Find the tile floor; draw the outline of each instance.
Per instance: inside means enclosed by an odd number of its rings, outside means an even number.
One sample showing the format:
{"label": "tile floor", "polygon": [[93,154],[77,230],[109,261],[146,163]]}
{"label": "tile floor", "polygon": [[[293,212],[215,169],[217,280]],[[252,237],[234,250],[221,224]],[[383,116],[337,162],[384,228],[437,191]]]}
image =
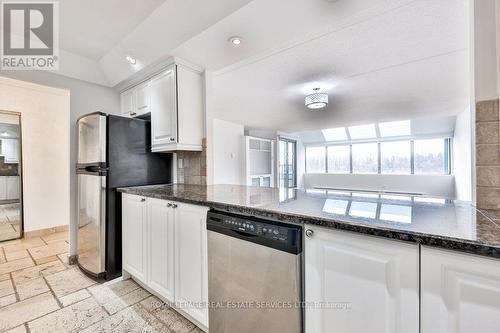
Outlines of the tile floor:
{"label": "tile floor", "polygon": [[118,279],[100,284],[82,274],[76,266],[69,266],[67,260],[67,232],[59,232],[47,236],[27,238],[0,243],[0,332],[83,332],[87,333],[102,332],[129,332],[202,333],[200,329],[131,280]]}
{"label": "tile floor", "polygon": [[12,239],[19,238],[20,234],[20,203],[11,203],[9,204],[4,204],[0,205],[0,241]]}

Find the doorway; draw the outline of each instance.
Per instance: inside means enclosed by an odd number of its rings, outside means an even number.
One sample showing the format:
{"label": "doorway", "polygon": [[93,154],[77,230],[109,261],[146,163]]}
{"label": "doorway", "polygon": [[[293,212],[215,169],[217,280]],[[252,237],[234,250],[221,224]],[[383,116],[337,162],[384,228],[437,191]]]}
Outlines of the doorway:
{"label": "doorway", "polygon": [[297,144],[295,140],[288,139],[283,137],[279,137],[279,187],[286,188],[295,188],[297,185],[297,171],[296,173],[297,159],[296,152],[297,148]]}
{"label": "doorway", "polygon": [[23,237],[22,190],[22,160],[21,117],[19,113],[6,111],[0,111],[0,242],[3,241],[17,239]]}

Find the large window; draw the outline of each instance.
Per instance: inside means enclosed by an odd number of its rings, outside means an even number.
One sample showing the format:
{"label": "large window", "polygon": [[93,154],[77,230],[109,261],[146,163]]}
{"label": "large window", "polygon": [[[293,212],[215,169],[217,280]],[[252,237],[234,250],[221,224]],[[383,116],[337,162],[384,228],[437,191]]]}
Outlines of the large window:
{"label": "large window", "polygon": [[438,139],[428,139],[424,140],[414,140],[414,160],[415,158],[414,166],[415,174],[439,174],[448,173],[448,164],[447,162],[449,158],[448,149],[448,143]]}
{"label": "large window", "polygon": [[350,146],[347,145],[343,146],[329,146],[327,149],[327,153],[328,157],[327,161],[328,169],[328,173],[350,173]]}
{"label": "large window", "polygon": [[378,143],[365,143],[361,144],[352,144],[352,169],[353,173],[378,173]]}
{"label": "large window", "polygon": [[306,173],[323,173],[384,174],[450,174],[450,139],[446,138],[438,139],[425,139],[371,142],[322,146],[306,146]]}
{"label": "large window", "polygon": [[380,143],[381,165],[381,174],[411,174],[411,141],[396,141],[394,142],[384,142]]}
{"label": "large window", "polygon": [[326,149],[323,145],[318,147],[306,147],[306,173],[326,173]]}

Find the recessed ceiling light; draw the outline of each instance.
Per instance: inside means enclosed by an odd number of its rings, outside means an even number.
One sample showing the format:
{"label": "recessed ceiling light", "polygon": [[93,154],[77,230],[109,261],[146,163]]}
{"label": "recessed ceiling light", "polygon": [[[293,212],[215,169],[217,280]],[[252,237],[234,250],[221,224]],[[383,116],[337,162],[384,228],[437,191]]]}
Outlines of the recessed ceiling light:
{"label": "recessed ceiling light", "polygon": [[236,46],[241,44],[242,42],[242,38],[238,36],[233,36],[229,38],[228,41],[234,45],[236,45]]}
{"label": "recessed ceiling light", "polygon": [[316,110],[321,109],[327,106],[328,104],[328,95],[325,93],[321,93],[319,92],[320,88],[314,88],[315,93],[309,95],[305,97],[305,106],[310,109],[312,110]]}
{"label": "recessed ceiling light", "polygon": [[136,59],[133,57],[129,55],[128,56],[127,54],[126,59],[130,64],[135,65],[136,63]]}

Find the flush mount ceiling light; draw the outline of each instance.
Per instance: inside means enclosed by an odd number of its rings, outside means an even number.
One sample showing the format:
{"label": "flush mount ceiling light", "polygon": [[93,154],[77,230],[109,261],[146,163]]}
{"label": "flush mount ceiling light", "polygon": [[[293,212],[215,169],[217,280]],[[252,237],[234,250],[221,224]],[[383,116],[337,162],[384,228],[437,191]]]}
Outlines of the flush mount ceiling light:
{"label": "flush mount ceiling light", "polygon": [[310,109],[315,110],[321,109],[327,106],[328,104],[328,95],[325,93],[321,93],[319,92],[320,88],[314,88],[315,93],[309,95],[305,97],[305,106]]}
{"label": "flush mount ceiling light", "polygon": [[136,63],[136,59],[133,57],[129,55],[128,56],[127,54],[126,59],[130,64],[135,65]]}
{"label": "flush mount ceiling light", "polygon": [[229,38],[228,41],[232,44],[236,46],[240,45],[242,42],[242,38],[238,36],[233,36]]}

